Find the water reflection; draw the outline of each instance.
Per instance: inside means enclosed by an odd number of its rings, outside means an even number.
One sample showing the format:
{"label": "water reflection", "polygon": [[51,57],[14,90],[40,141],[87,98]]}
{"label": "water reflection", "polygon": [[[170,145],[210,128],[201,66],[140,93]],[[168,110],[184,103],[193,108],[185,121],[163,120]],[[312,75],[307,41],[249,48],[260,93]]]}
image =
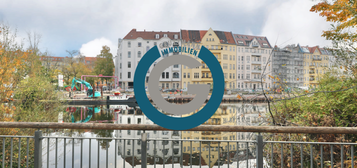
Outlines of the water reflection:
{"label": "water reflection", "polygon": [[[243,166],[245,161],[256,158],[255,148],[255,144],[244,142],[240,143],[234,142],[223,142],[226,140],[239,140],[243,141],[248,140],[255,140],[256,133],[237,132],[187,131],[146,131],[149,140],[147,143],[147,163],[150,165],[175,165],[175,167],[182,166],[201,165],[211,167],[221,166],[233,163],[236,164],[238,159]],[[106,162],[101,158],[98,164],[97,156],[105,156],[107,146],[109,151],[109,167],[114,167],[115,157],[117,157],[117,166],[122,167],[125,165],[129,167],[141,164],[141,142],[140,140],[142,131],[124,130],[95,130],[91,131],[87,130],[66,130],[68,131],[52,133],[51,135],[61,136],[84,137],[101,137],[118,138],[117,145],[113,139],[103,140],[83,140],[84,149],[83,166],[88,168],[90,162],[95,165],[105,166]],[[99,123],[128,124],[155,124],[145,116],[141,110],[131,107],[123,105],[117,105],[113,106],[72,106],[63,108],[63,122],[84,123]],[[222,104],[216,112],[204,125],[260,125],[264,123],[267,110],[266,104]],[[67,158],[66,166],[71,166],[71,152],[72,142],[74,145],[74,155],[76,162],[79,161],[81,141],[74,139],[75,140],[67,139],[66,142],[59,140],[58,144],[66,144]],[[59,149],[58,152],[63,154],[58,159],[58,164],[64,164],[64,158],[63,150]],[[53,148],[55,143],[50,141],[51,145],[50,157],[54,157]],[[213,142],[210,140],[222,140],[222,142]],[[89,146],[93,147],[88,149]],[[90,153],[94,153],[87,156]],[[54,163],[49,164],[54,165]]]}
{"label": "water reflection", "polygon": [[[206,165],[210,167],[232,163],[238,159],[241,160],[253,159],[256,155],[255,150],[255,145],[251,143],[221,142],[212,142],[208,140],[255,140],[256,136],[254,133],[217,132],[207,131],[147,131],[147,135],[149,139],[158,139],[148,141],[147,148],[147,164],[175,164],[182,163],[183,166],[196,165]],[[216,112],[204,125],[259,125],[265,122],[265,116],[267,108],[265,104],[222,104]],[[125,130],[117,130],[114,137],[127,140],[121,140],[118,147],[120,156],[128,163],[132,166],[140,165],[141,153],[141,145],[140,140],[133,140],[141,138],[141,131]],[[129,109],[116,113],[118,119],[113,123],[126,124],[155,124],[144,115],[140,109]],[[205,140],[200,142],[190,140]],[[183,138],[183,142],[178,140]]]}

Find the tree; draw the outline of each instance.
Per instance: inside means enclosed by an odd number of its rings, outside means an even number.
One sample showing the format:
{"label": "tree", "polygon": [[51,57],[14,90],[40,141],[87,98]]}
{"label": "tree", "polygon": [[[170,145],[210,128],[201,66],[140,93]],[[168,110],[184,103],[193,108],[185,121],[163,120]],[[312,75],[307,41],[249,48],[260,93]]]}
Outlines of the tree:
{"label": "tree", "polygon": [[[97,61],[96,59],[94,71],[97,75],[100,74],[104,75],[105,76],[113,76],[114,70],[114,66],[113,57],[111,53],[110,52],[110,48],[107,46],[103,46],[100,54],[98,55],[97,56]],[[105,78],[106,81],[109,79]]]}
{"label": "tree", "polygon": [[324,1],[317,4],[313,6],[310,10],[312,12],[320,13],[320,16],[325,17],[326,17],[326,21],[335,23],[335,25],[332,25],[332,29],[327,31],[323,31],[322,37],[323,36],[327,38],[325,39],[332,40],[351,40],[356,41],[357,37],[356,33],[351,32],[347,29],[355,27],[357,24],[357,17],[356,19],[357,13],[356,9],[357,7],[357,1],[353,0],[333,0],[331,1]]}
{"label": "tree", "polygon": [[345,72],[350,75],[356,77],[356,66],[354,65],[354,61],[356,58],[356,49],[355,44],[357,40],[357,35],[356,31],[355,26],[357,26],[357,1],[353,0],[334,0],[330,1],[324,1],[317,4],[313,6],[309,11],[319,13],[319,15],[326,18],[326,21],[333,23],[331,29],[323,32],[322,36],[328,40],[332,40],[333,47],[330,50],[335,57],[337,63],[346,70]]}

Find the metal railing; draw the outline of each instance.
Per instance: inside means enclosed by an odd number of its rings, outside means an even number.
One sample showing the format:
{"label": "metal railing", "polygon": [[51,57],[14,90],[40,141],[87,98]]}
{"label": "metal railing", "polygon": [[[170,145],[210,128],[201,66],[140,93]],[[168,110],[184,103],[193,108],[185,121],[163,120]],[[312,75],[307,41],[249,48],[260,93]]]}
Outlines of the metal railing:
{"label": "metal railing", "polygon": [[[313,142],[279,141],[264,141],[261,133],[302,133],[325,134],[357,134],[357,128],[351,127],[287,127],[265,126],[211,126],[203,125],[186,131],[251,132],[258,133],[255,140],[238,140],[234,137],[233,140],[215,140],[209,139],[205,140],[193,139],[163,139],[147,138],[148,131],[158,130],[163,131],[168,130],[156,125],[134,124],[129,125],[125,124],[104,124],[100,123],[88,124],[66,123],[24,123],[0,122],[0,128],[31,128],[84,129],[127,130],[143,130],[143,133],[139,132],[142,138],[116,138],[49,136],[43,136],[41,131],[36,131],[34,136],[0,136],[0,140],[2,140],[2,150],[1,166],[5,168],[5,165],[21,167],[85,167],[133,167],[137,165],[144,167],[151,165],[155,167],[159,164],[173,166],[179,164],[180,167],[192,167],[192,165],[207,166],[211,167],[215,166],[258,167],[280,167],[293,167],[324,167],[324,165],[334,165],[334,160],[336,160],[336,149],[340,150],[341,154],[340,159],[340,167],[354,167],[354,147],[357,143]],[[5,163],[6,149],[10,148],[10,163]],[[21,149],[26,149],[26,155],[22,155]],[[33,156],[28,155],[30,150],[33,150]],[[344,155],[345,151],[349,150],[350,155]],[[18,145],[14,144],[14,140],[18,140]],[[329,163],[325,159],[329,156],[330,158]],[[83,160],[89,161],[83,164]],[[300,154],[300,158],[296,156]],[[67,156],[71,156],[69,160]],[[13,160],[17,158],[17,162]]]}

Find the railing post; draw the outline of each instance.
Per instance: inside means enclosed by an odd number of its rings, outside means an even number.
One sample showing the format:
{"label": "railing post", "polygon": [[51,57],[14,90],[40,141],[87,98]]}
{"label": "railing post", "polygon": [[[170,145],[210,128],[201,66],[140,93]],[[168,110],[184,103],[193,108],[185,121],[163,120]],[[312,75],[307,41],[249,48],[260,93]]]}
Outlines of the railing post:
{"label": "railing post", "polygon": [[141,135],[141,166],[142,168],[146,168],[147,166],[146,167],[147,163],[147,133],[143,132]]}
{"label": "railing post", "polygon": [[42,131],[35,131],[34,142],[34,167],[37,168],[41,168],[42,166]]}
{"label": "railing post", "polygon": [[258,132],[257,141],[257,149],[256,153],[257,152],[256,158],[257,160],[256,159],[257,164],[257,168],[263,168],[263,138],[261,134],[259,133]]}

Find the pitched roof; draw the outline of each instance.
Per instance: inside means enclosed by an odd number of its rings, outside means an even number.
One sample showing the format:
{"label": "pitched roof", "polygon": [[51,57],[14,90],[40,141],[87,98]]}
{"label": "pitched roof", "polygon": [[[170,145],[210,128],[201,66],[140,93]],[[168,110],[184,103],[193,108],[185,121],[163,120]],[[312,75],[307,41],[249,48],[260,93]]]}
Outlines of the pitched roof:
{"label": "pitched roof", "polygon": [[[203,36],[207,33],[207,30],[181,30],[182,41],[183,40],[187,42],[194,42],[198,43],[202,41]],[[235,44],[235,42],[231,32],[219,31],[214,31],[216,35],[217,35],[220,40],[220,43],[227,44]]]}
{"label": "pitched roof", "polygon": [[136,29],[132,29],[123,39],[135,39],[139,37],[140,37],[146,40],[155,40],[156,38],[156,34],[159,34],[159,38],[165,37],[164,36],[164,34],[167,34],[167,37],[171,39],[175,39],[174,36],[175,35],[177,35],[178,39],[180,39],[180,33],[178,32],[165,32],[159,31],[161,32],[149,31],[145,31],[147,30],[141,31],[137,31]]}
{"label": "pitched roof", "polygon": [[[271,48],[271,46],[267,38],[263,36],[255,36],[249,35],[237,34],[233,34],[233,35],[235,39],[236,44],[240,46],[248,46],[248,44],[247,43],[252,41],[255,38],[257,40],[261,47],[266,48]],[[263,45],[263,43],[265,43],[268,45]]]}
{"label": "pitched roof", "polygon": [[308,47],[309,50],[312,55],[314,53],[316,49],[321,53],[318,46],[314,46],[316,47]]}

